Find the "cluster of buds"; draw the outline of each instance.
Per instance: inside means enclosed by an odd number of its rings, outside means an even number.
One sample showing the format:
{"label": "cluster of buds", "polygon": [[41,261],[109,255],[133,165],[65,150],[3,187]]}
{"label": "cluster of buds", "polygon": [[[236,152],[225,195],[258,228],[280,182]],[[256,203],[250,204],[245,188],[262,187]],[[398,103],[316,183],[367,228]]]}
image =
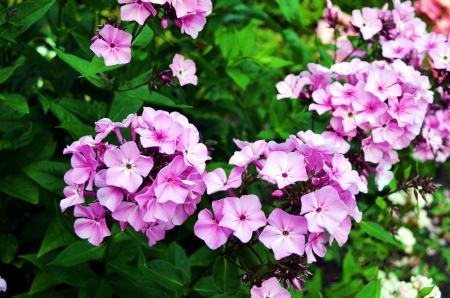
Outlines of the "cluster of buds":
{"label": "cluster of buds", "polygon": [[[206,188],[202,178],[205,173],[205,163],[209,158],[206,145],[199,143],[199,133],[195,126],[189,123],[186,117],[177,112],[170,113],[145,107],[142,116],[131,115],[121,122],[114,122],[106,118],[96,121],[96,137],[86,136],[68,146],[63,153],[72,154],[71,163],[72,167],[63,178],[68,185],[64,190],[65,197],[60,204],[62,211],[75,205],[74,216],[81,217],[75,221],[75,232],[81,238],[87,239],[91,243],[98,246],[106,236],[111,235],[104,219],[109,214],[118,221],[123,230],[128,223],[134,230],[146,233],[150,246],[165,237],[165,231],[183,223],[195,210]],[[120,145],[117,146],[104,141],[113,131]],[[131,131],[131,139],[126,141],[122,136],[121,130],[128,127]],[[95,197],[89,202],[85,201],[85,197]],[[80,205],[90,203],[86,206]]]}

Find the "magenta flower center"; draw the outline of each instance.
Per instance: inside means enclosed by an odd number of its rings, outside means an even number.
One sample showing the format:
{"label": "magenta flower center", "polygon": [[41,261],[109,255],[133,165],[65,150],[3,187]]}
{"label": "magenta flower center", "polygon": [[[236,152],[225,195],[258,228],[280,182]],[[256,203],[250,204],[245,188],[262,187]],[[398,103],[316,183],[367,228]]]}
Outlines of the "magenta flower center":
{"label": "magenta flower center", "polygon": [[286,236],[290,235],[289,234],[289,232],[287,231],[283,231],[283,235]]}
{"label": "magenta flower center", "polygon": [[132,167],[130,164],[126,164],[126,167],[127,169],[131,169]]}
{"label": "magenta flower center", "polygon": [[142,2],[141,0],[137,0],[136,2],[139,6],[140,4],[141,6]]}
{"label": "magenta flower center", "polygon": [[382,86],[378,86],[378,90],[381,91],[383,91],[383,87]]}
{"label": "magenta flower center", "polygon": [[282,173],[282,177],[285,178],[289,177],[288,176],[288,174],[286,173]]}
{"label": "magenta flower center", "polygon": [[246,217],[243,215],[240,216],[240,221],[245,221]]}
{"label": "magenta flower center", "polygon": [[114,49],[115,48],[115,44],[113,43],[111,43],[110,46],[110,48]]}
{"label": "magenta flower center", "polygon": [[173,181],[172,177],[171,179],[170,177],[167,181],[167,183],[172,183]]}
{"label": "magenta flower center", "polygon": [[351,112],[348,113],[348,118],[352,118],[353,117],[353,113]]}
{"label": "magenta flower center", "polygon": [[316,209],[316,212],[319,213],[322,211],[322,208],[320,207]]}

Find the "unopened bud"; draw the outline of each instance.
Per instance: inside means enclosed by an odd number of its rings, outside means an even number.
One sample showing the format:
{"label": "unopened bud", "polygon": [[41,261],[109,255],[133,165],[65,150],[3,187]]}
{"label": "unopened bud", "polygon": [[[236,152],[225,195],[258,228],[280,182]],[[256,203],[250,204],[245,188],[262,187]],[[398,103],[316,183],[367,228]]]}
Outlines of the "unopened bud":
{"label": "unopened bud", "polygon": [[9,14],[9,16],[14,16],[17,12],[17,8],[15,8],[11,10]]}
{"label": "unopened bud", "polygon": [[279,197],[283,196],[283,191],[279,190],[277,190],[273,192],[272,195],[272,196]]}
{"label": "unopened bud", "polygon": [[312,180],[312,184],[314,185],[318,185],[320,183],[320,179],[316,177],[315,176]]}
{"label": "unopened bud", "polygon": [[165,30],[168,26],[168,19],[165,15],[162,19],[161,24],[161,25]]}
{"label": "unopened bud", "polygon": [[300,291],[302,289],[301,286],[301,285],[298,279],[296,278],[295,277],[292,281],[292,283],[294,287],[297,291]]}

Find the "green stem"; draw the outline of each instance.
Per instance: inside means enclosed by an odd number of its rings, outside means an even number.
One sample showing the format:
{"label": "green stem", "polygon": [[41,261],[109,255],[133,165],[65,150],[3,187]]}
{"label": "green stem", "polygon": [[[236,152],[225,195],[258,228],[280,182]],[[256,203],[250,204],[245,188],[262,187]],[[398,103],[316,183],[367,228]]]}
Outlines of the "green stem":
{"label": "green stem", "polygon": [[110,95],[107,108],[105,115],[105,117],[109,117],[109,115],[113,102],[115,95],[115,91],[117,90],[121,73],[123,68],[123,66],[118,69],[118,71],[116,77],[115,77],[112,89]]}

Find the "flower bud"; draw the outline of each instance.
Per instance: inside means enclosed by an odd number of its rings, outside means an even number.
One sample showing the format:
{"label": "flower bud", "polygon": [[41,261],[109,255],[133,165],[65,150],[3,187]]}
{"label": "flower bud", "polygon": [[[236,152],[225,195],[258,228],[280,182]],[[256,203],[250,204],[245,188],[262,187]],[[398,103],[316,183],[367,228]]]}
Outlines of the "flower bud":
{"label": "flower bud", "polygon": [[168,19],[165,15],[162,19],[161,24],[161,25],[165,30],[168,26]]}
{"label": "flower bud", "polygon": [[277,190],[273,192],[272,195],[272,196],[279,197],[283,196],[283,192],[281,190]]}

